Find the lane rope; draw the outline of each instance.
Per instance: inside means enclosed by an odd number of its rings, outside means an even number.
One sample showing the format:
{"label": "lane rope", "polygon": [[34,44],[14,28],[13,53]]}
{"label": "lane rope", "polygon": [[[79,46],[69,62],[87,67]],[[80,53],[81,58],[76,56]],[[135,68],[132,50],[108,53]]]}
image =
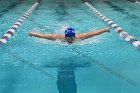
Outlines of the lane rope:
{"label": "lane rope", "polygon": [[90,4],[84,0],[81,0],[96,14],[97,14],[99,18],[100,18],[105,22],[112,28],[114,28],[116,32],[120,35],[120,37],[126,41],[130,42],[132,44],[137,48],[140,48],[140,41],[139,41],[132,36],[130,35],[122,29],[119,25],[115,23],[110,19],[109,19],[106,17],[95,8]]}
{"label": "lane rope", "polygon": [[21,15],[21,19],[20,17],[19,20],[5,33],[7,34],[4,34],[2,38],[0,40],[0,46],[1,46],[8,42],[15,33],[18,28],[22,25],[23,21],[27,19],[27,18],[38,5],[39,4],[41,0],[38,0],[35,4],[31,6],[29,10],[22,16]]}
{"label": "lane rope", "polygon": [[135,3],[140,4],[140,1],[135,1]]}

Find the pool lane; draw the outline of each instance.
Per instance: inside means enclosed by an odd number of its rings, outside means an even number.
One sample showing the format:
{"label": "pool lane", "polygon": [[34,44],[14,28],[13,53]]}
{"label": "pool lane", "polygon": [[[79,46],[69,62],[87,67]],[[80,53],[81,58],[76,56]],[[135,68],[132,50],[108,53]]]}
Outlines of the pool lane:
{"label": "pool lane", "polygon": [[[13,9],[18,5],[22,3],[21,1],[25,1],[23,0],[22,0],[19,2],[15,1],[13,2],[7,7],[1,10],[0,11],[0,19],[2,17],[11,10]],[[3,32],[2,29],[0,34],[4,34],[4,30]],[[1,23],[2,24],[4,21],[1,22]]]}
{"label": "pool lane", "polygon": [[126,20],[134,18],[139,19],[140,17],[139,17],[135,15],[129,14],[129,12],[128,12],[124,9],[116,5],[115,5],[110,1],[105,1],[106,4],[110,6],[110,8],[114,9],[114,11],[117,11],[121,13],[126,15],[126,17],[121,20],[125,20],[128,19]]}
{"label": "pool lane", "polygon": [[[107,6],[111,6],[109,7],[115,10],[112,6],[113,5],[114,7],[114,5],[124,10],[124,12],[127,12],[129,14],[127,16],[123,18],[120,22],[118,20],[115,20],[119,22],[118,23],[122,24],[123,27],[124,25],[124,27],[131,35],[137,37],[135,38],[140,39],[139,36],[140,31],[139,33],[140,21],[140,16],[138,12],[140,12],[139,9],[140,8],[139,5],[134,3],[135,4],[133,4],[127,0],[128,1],[126,1],[123,3],[119,4],[119,3],[115,1],[111,1],[109,2],[113,4]],[[126,26],[126,25],[131,25],[127,27]],[[116,11],[119,12],[121,13],[121,11]]]}
{"label": "pool lane", "polygon": [[126,10],[122,8],[115,5],[109,1],[104,1],[106,4],[110,6],[110,8],[114,9],[114,11],[118,11],[122,13],[123,14],[129,15],[128,14],[128,12],[124,11]]}
{"label": "pool lane", "polygon": [[[18,4],[23,3],[21,2],[12,2],[12,4],[11,4],[7,7],[4,9],[0,11],[0,17],[1,17],[9,11],[15,8]],[[22,1],[24,0],[20,0]]]}
{"label": "pool lane", "polygon": [[27,19],[27,18],[38,5],[40,2],[40,0],[36,1],[36,2],[33,6],[32,4],[32,8],[31,6],[30,9],[18,20],[17,21],[7,32],[5,35],[4,33],[4,35],[0,40],[0,44],[1,46],[5,44],[6,42],[7,44],[7,40],[8,42],[10,38],[11,40],[11,38],[15,33],[18,28],[22,25],[23,21]]}
{"label": "pool lane", "polygon": [[[59,93],[86,93],[84,92],[93,93],[95,90],[92,88],[91,87],[92,92],[89,92],[89,88],[86,86],[90,86],[90,84],[91,83],[87,83],[87,85],[83,84],[83,85],[78,82],[80,82],[82,82],[81,83],[85,81],[85,79],[89,79],[89,77],[94,78],[90,82],[94,81],[93,82],[91,85],[92,86],[99,86],[95,88],[98,89],[102,89],[101,83],[96,83],[97,79],[93,77],[95,77],[103,73],[98,73],[97,75],[89,76],[90,74],[88,73],[95,73],[94,70],[87,71],[85,72],[89,74],[84,75],[88,77],[86,78],[82,77],[81,76],[82,80],[81,81],[77,82],[78,81],[74,79],[81,77],[80,76],[77,75],[75,76],[76,71],[74,70],[79,67],[78,66],[76,67],[71,66],[71,64],[65,65],[65,63],[59,66],[53,67],[58,68],[58,73],[57,78],[58,80],[54,83],[53,82],[49,83],[51,81],[47,80],[42,80],[43,76],[39,74],[40,78],[39,82],[37,83],[42,87],[38,89],[37,88],[38,93],[43,93],[38,91],[40,90],[47,91],[49,90],[48,85],[54,84],[58,86]],[[60,47],[53,48],[53,47],[58,45],[53,45],[51,48],[50,46],[51,51],[47,51],[49,50],[49,44],[44,45],[45,46],[42,48],[38,46],[43,46],[39,42],[39,44],[36,44],[32,47],[30,47],[30,43],[29,42],[27,46],[31,48],[29,49],[34,51],[39,50],[37,51],[39,52],[32,52],[24,50],[23,48],[24,44],[26,47],[26,43],[24,43],[24,41],[20,41],[19,39],[19,42],[23,42],[20,47],[23,51],[21,54],[18,50],[18,49],[16,50],[17,52],[13,54],[19,54],[24,58],[26,58],[27,57],[23,55],[26,54],[28,56],[32,56],[30,55],[32,54],[28,55],[29,52],[33,54],[31,55],[36,55],[35,61],[30,61],[35,63],[37,59],[38,58],[40,57],[41,60],[37,62],[43,61],[44,58],[45,60],[46,64],[48,62],[47,57],[50,58],[52,58],[49,56],[54,56],[52,55],[47,54],[49,52],[53,52],[53,54],[56,55],[57,53],[55,52],[64,52],[64,50],[60,49],[58,49],[62,51],[52,51]],[[79,51],[84,52],[84,50],[89,49],[92,45],[91,45],[84,49],[84,48]],[[94,54],[97,54],[97,57],[99,54],[97,53],[101,52],[105,52],[100,50],[103,50],[101,49],[96,53],[96,51],[92,53]],[[67,62],[66,60],[74,59],[74,60],[78,58],[65,58],[67,59],[63,61],[66,62]],[[17,46],[15,45],[11,44],[11,50],[12,49],[13,49]],[[60,55],[56,57],[61,58],[62,58],[66,56],[67,55],[63,56],[60,53]],[[43,82],[47,81],[46,85],[42,85],[40,82],[42,81]],[[34,78],[38,75],[34,74],[32,76],[33,78],[31,79],[36,79]],[[27,92],[29,91],[31,93],[35,88],[31,90],[25,90]],[[55,86],[51,86],[52,90],[55,90]],[[60,90],[70,90],[70,91],[65,92]],[[95,48],[97,47],[92,47],[93,51],[97,49]],[[77,92],[77,86],[81,92]],[[31,89],[32,87],[29,85],[27,86]],[[102,91],[106,90],[108,88],[104,88]],[[33,82],[32,83],[35,87],[35,82]],[[46,51],[44,52],[41,53],[39,51]],[[50,70],[50,74],[51,73],[54,71]],[[27,77],[22,77],[26,80]],[[58,93],[56,92],[48,92],[51,93]],[[26,72],[22,74],[25,74],[26,76],[27,70]],[[78,57],[79,57],[79,54],[75,56]],[[66,84],[68,83],[71,83],[71,85]],[[108,50],[112,51],[111,50],[110,47]],[[37,56],[39,53],[40,53],[40,56]],[[81,63],[81,60],[79,60],[79,63]],[[116,87],[116,83],[113,85]],[[106,81],[106,79],[102,79],[105,80],[102,82]],[[29,71],[30,71],[30,69],[26,69]],[[81,85],[84,87],[79,87]],[[24,90],[24,89],[24,85],[22,89]],[[117,89],[113,91],[116,91],[118,88],[115,88]],[[64,53],[67,54],[68,54],[68,52]],[[83,75],[83,72],[81,71],[82,72],[81,74]],[[100,79],[97,81],[100,82]],[[40,16],[41,18],[42,20],[42,16]],[[107,73],[107,75],[105,74],[107,77],[108,75]],[[23,37],[18,36],[21,38]],[[97,46],[95,45],[93,45],[93,46]],[[45,58],[44,56],[46,54]],[[52,61],[53,60],[49,61],[52,62]],[[30,72],[33,73],[33,72],[34,71]],[[37,22],[35,19],[34,20]],[[41,22],[40,24],[42,25]],[[83,26],[82,23],[81,25]],[[100,26],[99,23],[98,25]],[[36,48],[33,47],[35,46]],[[73,51],[75,52],[74,49]],[[68,77],[71,76],[73,77]],[[111,81],[113,80],[108,80]],[[110,86],[112,85],[107,85]],[[46,88],[41,88],[44,87]],[[102,93],[104,92],[99,92]],[[29,19],[31,19],[30,17]],[[62,45],[61,47],[63,47]],[[101,47],[100,45],[99,47]],[[67,49],[66,51],[68,51]],[[105,56],[104,54],[103,56]],[[84,69],[83,67],[82,69]],[[23,92],[22,90],[21,92]],[[113,92],[115,93],[117,92]],[[10,43],[9,44],[10,46]],[[13,48],[12,46],[13,45]],[[56,61],[57,63],[57,60]],[[11,62],[12,64],[12,61]],[[61,82],[63,83],[60,83]],[[97,84],[99,85],[96,85]],[[69,89],[68,88],[69,86]]]}

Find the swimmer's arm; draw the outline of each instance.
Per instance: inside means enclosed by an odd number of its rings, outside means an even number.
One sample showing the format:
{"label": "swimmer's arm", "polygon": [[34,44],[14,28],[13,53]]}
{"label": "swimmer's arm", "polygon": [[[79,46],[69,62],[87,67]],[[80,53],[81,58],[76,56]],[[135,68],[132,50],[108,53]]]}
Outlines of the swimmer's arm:
{"label": "swimmer's arm", "polygon": [[63,35],[51,34],[42,34],[34,32],[29,32],[29,35],[32,36],[40,38],[46,38],[44,39],[54,40],[58,39],[63,40],[64,38],[64,36]]}
{"label": "swimmer's arm", "polygon": [[89,32],[81,34],[76,35],[76,38],[79,39],[86,39],[94,36],[99,35],[105,32],[109,32],[111,30],[109,28],[105,28],[105,29],[98,30],[93,32]]}

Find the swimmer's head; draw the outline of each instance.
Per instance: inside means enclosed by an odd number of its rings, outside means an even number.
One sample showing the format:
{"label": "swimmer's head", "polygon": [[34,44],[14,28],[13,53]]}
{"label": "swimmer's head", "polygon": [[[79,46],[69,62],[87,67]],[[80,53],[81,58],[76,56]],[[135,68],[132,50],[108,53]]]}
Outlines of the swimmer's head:
{"label": "swimmer's head", "polygon": [[73,28],[69,27],[65,30],[65,37],[75,37],[75,30]]}

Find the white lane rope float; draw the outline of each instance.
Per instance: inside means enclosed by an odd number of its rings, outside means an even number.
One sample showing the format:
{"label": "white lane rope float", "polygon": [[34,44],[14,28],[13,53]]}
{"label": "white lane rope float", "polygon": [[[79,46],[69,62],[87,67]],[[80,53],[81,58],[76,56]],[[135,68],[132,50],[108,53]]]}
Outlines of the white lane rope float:
{"label": "white lane rope float", "polygon": [[115,30],[120,36],[120,37],[126,41],[127,41],[134,45],[135,47],[140,48],[140,41],[139,41],[132,36],[130,35],[122,29],[119,25],[115,23],[110,19],[109,19],[106,17],[95,8],[90,4],[84,0],[82,0],[94,13],[98,15],[99,19],[100,18],[105,22],[111,27],[115,29]]}
{"label": "white lane rope float", "polygon": [[35,4],[31,6],[29,10],[20,18],[19,19],[6,33],[7,34],[4,34],[2,38],[0,40],[0,46],[1,46],[8,42],[10,40],[8,39],[12,39],[11,38],[15,33],[17,29],[18,28],[22,25],[23,21],[27,19],[27,18],[38,5],[40,2],[40,0],[38,0]]}
{"label": "white lane rope float", "polygon": [[140,4],[140,1],[135,1],[135,3]]}

